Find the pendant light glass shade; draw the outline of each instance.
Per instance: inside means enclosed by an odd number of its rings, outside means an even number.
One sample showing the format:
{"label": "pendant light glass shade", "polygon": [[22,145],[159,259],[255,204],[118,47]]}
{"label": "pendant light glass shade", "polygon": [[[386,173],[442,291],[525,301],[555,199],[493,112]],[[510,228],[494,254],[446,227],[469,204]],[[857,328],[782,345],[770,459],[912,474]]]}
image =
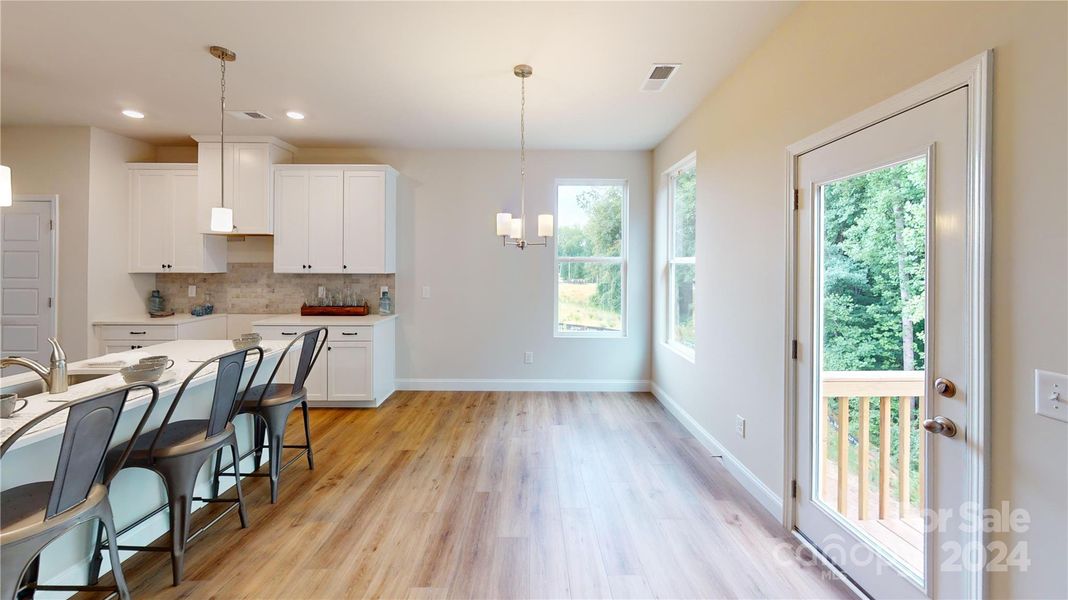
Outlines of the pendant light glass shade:
{"label": "pendant light glass shade", "polygon": [[0,207],[8,207],[12,206],[12,192],[11,171],[10,167],[0,165]]}
{"label": "pendant light glass shade", "polygon": [[538,237],[552,237],[554,231],[553,214],[540,214],[538,217]]}
{"label": "pendant light glass shade", "polygon": [[210,228],[212,232],[227,233],[232,233],[234,229],[233,210],[229,208],[217,207],[211,208],[211,219]]}
{"label": "pendant light glass shade", "polygon": [[511,213],[503,212],[496,214],[496,234],[499,236],[507,236],[511,231],[511,223],[512,217]]}

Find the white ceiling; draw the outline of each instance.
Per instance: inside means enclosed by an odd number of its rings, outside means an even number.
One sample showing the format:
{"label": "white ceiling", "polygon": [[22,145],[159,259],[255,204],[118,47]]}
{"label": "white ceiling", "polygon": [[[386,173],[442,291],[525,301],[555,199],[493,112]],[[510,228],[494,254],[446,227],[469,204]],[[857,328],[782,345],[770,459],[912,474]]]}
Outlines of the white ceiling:
{"label": "white ceiling", "polygon": [[[535,74],[528,82],[528,145],[533,148],[648,149],[658,144],[795,6],[778,2],[575,2],[430,3],[180,2],[4,2],[0,3],[0,118],[4,124],[92,125],[156,144],[191,144],[188,134],[218,131],[219,67],[206,50],[211,43],[227,46],[239,56],[227,69],[228,108],[261,110],[275,119],[265,123],[227,119],[228,134],[274,135],[300,146],[374,146],[460,148],[513,148],[518,142],[519,81],[511,73],[514,63],[531,63]],[[638,91],[653,62],[684,63],[665,90],[658,94]],[[139,122],[119,115],[125,107],[142,111],[148,116]],[[300,123],[283,117],[286,110],[303,111],[308,117]]]}

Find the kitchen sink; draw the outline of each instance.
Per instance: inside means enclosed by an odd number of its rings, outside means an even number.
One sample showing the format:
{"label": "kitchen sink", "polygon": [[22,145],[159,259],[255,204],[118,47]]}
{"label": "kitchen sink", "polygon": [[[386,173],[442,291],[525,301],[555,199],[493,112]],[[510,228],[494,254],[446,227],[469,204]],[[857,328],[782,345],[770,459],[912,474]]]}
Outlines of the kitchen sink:
{"label": "kitchen sink", "polygon": [[[48,391],[44,381],[35,375],[32,380],[6,385],[0,386],[0,393],[16,393],[20,397],[27,397],[47,392]],[[105,377],[110,373],[68,373],[67,378],[68,385],[72,386]]]}

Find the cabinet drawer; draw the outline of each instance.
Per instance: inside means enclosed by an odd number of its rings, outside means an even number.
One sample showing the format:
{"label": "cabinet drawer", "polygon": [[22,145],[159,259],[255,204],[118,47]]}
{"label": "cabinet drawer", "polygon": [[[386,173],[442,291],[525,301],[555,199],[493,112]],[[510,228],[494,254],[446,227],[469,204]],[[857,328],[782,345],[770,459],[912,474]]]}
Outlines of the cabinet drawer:
{"label": "cabinet drawer", "polygon": [[306,326],[264,326],[256,325],[253,329],[265,339],[270,340],[292,340],[304,332],[315,328]]}
{"label": "cabinet drawer", "polygon": [[136,340],[104,340],[104,353],[108,354],[133,350],[141,349],[164,342],[160,341]]}
{"label": "cabinet drawer", "polygon": [[332,326],[328,325],[328,340],[333,341],[372,341],[373,337],[373,326]]}
{"label": "cabinet drawer", "polygon": [[107,340],[147,340],[168,341],[177,339],[177,328],[172,325],[107,325],[101,327],[101,333],[100,338]]}

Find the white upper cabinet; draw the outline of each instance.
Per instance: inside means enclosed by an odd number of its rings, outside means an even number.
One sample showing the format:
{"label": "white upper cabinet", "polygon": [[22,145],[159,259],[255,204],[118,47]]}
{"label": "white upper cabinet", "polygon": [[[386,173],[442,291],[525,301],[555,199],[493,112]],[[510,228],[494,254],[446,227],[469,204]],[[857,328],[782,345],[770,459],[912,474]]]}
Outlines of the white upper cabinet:
{"label": "white upper cabinet", "polygon": [[275,272],[304,273],[394,273],[396,258],[396,171],[385,165],[287,165],[275,167],[274,198],[275,214],[274,267]]}
{"label": "white upper cabinet", "polygon": [[223,238],[201,235],[198,223],[198,173],[196,164],[157,164],[129,163],[129,273],[159,273],[174,272],[197,273],[226,271],[226,242]]}
{"label": "white upper cabinet", "polygon": [[275,196],[276,224],[274,242],[274,271],[282,273],[342,273],[343,216],[342,211],[343,179],[341,170],[330,170],[285,168],[277,170],[275,180]]}
{"label": "white upper cabinet", "polygon": [[[274,219],[272,166],[292,162],[294,147],[273,137],[238,136],[228,137],[224,148],[220,149],[219,136],[193,136],[198,143],[200,222],[201,231],[210,233],[210,208],[224,206],[233,210],[235,234],[274,234]],[[220,169],[226,177],[220,183]]]}

